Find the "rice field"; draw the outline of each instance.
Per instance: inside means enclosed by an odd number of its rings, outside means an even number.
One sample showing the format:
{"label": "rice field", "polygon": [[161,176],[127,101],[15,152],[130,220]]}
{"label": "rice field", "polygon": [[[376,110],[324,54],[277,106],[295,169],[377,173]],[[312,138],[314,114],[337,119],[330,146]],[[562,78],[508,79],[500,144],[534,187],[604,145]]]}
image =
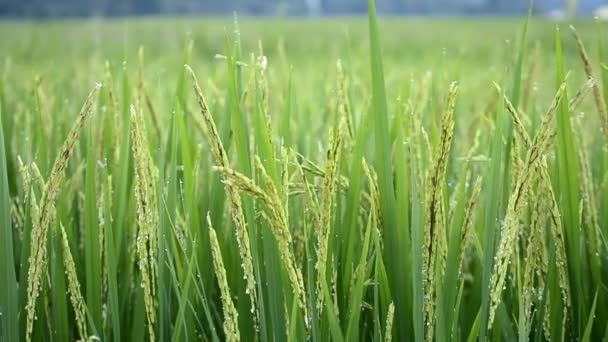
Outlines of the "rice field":
{"label": "rice field", "polygon": [[132,18],[0,23],[0,341],[504,341],[608,341],[608,66],[607,23],[588,20],[554,23],[539,18],[437,19],[376,17],[372,0],[368,18],[295,19],[215,18]]}

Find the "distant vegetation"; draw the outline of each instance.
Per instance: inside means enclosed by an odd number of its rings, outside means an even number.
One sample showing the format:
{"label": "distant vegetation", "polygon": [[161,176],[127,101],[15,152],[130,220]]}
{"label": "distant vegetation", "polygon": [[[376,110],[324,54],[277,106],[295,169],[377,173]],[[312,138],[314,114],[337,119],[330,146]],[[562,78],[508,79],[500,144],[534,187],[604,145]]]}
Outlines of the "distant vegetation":
{"label": "distant vegetation", "polygon": [[[233,11],[243,15],[276,15],[305,16],[365,14],[368,9],[364,0],[224,0],[220,1],[208,0],[0,0],[0,17],[54,17],[77,16],[120,16],[137,15],[180,14],[231,15]],[[534,13],[540,14],[560,9],[570,13],[589,14],[606,1],[604,0],[447,0],[377,0],[377,6],[380,13],[395,15],[448,15],[480,15],[484,14],[499,15],[522,15],[531,6]]]}

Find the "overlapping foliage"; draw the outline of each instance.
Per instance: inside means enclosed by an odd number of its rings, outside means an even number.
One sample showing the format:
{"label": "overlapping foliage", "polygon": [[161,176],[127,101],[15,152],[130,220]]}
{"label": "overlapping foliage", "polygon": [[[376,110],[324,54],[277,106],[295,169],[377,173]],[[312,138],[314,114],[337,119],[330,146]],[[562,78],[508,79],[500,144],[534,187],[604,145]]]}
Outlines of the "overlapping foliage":
{"label": "overlapping foliage", "polygon": [[[599,340],[607,338],[608,128],[608,74],[603,23],[576,23],[581,33],[539,21],[462,22],[455,20],[407,23],[378,20],[370,0],[369,28],[361,29],[362,21],[272,23],[244,20],[239,24],[183,20],[175,29],[165,26],[175,19],[77,23],[2,23],[0,34],[21,37],[5,45],[0,82],[0,340],[135,340],[317,340]],[[232,31],[213,27],[228,24]]]}

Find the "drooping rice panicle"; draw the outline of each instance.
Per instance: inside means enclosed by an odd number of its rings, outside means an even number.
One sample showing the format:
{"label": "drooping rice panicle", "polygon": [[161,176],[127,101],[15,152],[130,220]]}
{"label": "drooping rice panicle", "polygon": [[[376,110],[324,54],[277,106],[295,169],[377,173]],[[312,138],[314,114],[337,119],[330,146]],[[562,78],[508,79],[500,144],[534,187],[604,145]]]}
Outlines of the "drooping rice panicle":
{"label": "drooping rice panicle", "polygon": [[296,263],[293,252],[292,239],[288,224],[287,213],[283,207],[277,190],[273,181],[267,173],[259,157],[255,156],[254,161],[255,167],[260,173],[261,178],[266,188],[265,196],[267,201],[266,205],[270,211],[270,224],[279,246],[279,251],[288,275],[294,295],[304,315],[306,323],[308,319],[306,300],[306,294],[301,270]]}
{"label": "drooping rice panicle", "polygon": [[519,229],[522,210],[527,200],[527,192],[531,182],[538,176],[535,170],[543,156],[551,141],[551,131],[557,107],[560,102],[565,90],[565,85],[562,85],[544,117],[538,132],[533,141],[528,151],[524,166],[519,175],[514,186],[513,192],[510,198],[502,227],[501,237],[496,256],[494,271],[491,278],[491,304],[489,314],[489,322],[488,326],[491,326],[494,318],[496,308],[500,302],[509,263],[513,254],[516,241],[519,234]]}
{"label": "drooping rice panicle", "polygon": [[596,83],[596,81],[592,79],[590,79],[580,88],[570,100],[568,106],[570,112],[575,112],[582,101],[586,96],[589,92],[591,90],[592,90]]}
{"label": "drooping rice panicle", "polygon": [[[513,135],[512,145],[513,144],[511,157],[512,159],[512,167],[511,176],[513,180],[517,180],[524,167],[524,162],[522,159],[522,154],[525,155],[525,151],[530,147],[532,143],[529,135],[518,111],[511,102],[504,92],[497,83],[493,83],[498,92],[503,94],[503,98],[506,109],[510,113],[515,129],[516,134]],[[516,182],[512,182],[514,187],[517,183]]]}
{"label": "drooping rice panicle", "polygon": [[220,167],[214,167],[225,176],[226,182],[240,191],[244,192],[252,196],[261,202],[267,210],[266,216],[273,234],[278,244],[280,257],[286,270],[295,297],[305,316],[308,317],[307,313],[305,292],[301,270],[297,266],[292,248],[292,238],[290,233],[286,214],[274,183],[267,174],[258,156],[254,159],[256,168],[260,171],[262,180],[268,191],[264,191],[249,178],[238,172],[230,168]]}
{"label": "drooping rice panicle", "polygon": [[[505,102],[505,106],[508,111],[511,115],[514,125],[516,132],[524,143],[524,145],[527,149],[531,144],[531,139],[517,111],[509,99],[505,94],[503,98]],[[499,93],[504,93],[498,84],[494,83],[495,87]]]}
{"label": "drooping rice panicle", "polygon": [[[548,201],[548,208],[546,209],[552,213],[552,236],[554,237],[555,247],[558,252],[557,256],[560,273],[560,287],[562,290],[562,295],[566,304],[564,310],[564,320],[567,318],[565,313],[570,299],[566,264],[565,243],[561,234],[561,221],[557,215],[551,181],[547,173],[547,163],[544,157],[536,167],[534,172],[540,175],[539,186],[538,192],[550,194]],[[533,272],[540,272],[545,275],[547,271],[547,258],[543,240],[536,235],[540,234],[535,229],[536,225],[540,225],[541,220],[539,211],[541,205],[545,202],[542,197],[533,203],[532,215],[532,222],[531,226],[533,230],[534,238],[529,241],[524,276],[524,297],[523,302],[525,317],[529,319],[531,314],[531,285]],[[512,117],[518,134],[524,145],[523,147],[528,150],[532,147],[532,143],[516,111],[511,104],[509,100],[505,96],[505,104]],[[577,92],[574,97],[570,100],[569,105],[570,111],[574,111],[590,89],[593,89],[595,83],[591,78]],[[544,323],[543,322],[545,333],[549,337],[550,324],[549,316],[545,316]],[[539,284],[537,288],[544,289],[544,276],[538,277]],[[553,132],[546,133],[547,139],[552,140],[554,136]]]}
{"label": "drooping rice panicle", "polygon": [[[247,289],[251,303],[251,310],[258,316],[256,304],[257,293],[256,286],[256,279],[254,273],[249,236],[239,192],[230,182],[227,182],[228,197],[230,202],[229,208],[233,222],[235,223],[235,233],[239,248],[243,271],[247,281]],[[221,140],[219,132],[212,117],[208,106],[195,74],[187,64],[185,67],[192,79],[194,84],[194,88],[201,113],[207,129],[209,143],[217,166],[228,169],[230,167],[228,157]]]}
{"label": "drooping rice panicle", "polygon": [[[608,133],[608,112],[606,108],[606,104],[603,99],[601,91],[600,86],[597,82],[594,82],[592,87],[594,100],[596,105],[596,109],[600,118],[604,126],[604,131]],[[589,58],[583,43],[574,26],[570,25],[570,29],[576,41],[579,55],[583,63],[584,69],[588,79],[591,81],[595,79],[593,73],[593,69]]]}

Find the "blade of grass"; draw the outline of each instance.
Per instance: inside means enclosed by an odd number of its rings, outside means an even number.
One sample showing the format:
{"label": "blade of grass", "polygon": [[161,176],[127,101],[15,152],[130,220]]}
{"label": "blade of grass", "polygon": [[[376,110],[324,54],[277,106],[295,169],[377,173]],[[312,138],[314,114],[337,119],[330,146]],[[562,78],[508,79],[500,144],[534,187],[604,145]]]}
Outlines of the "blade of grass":
{"label": "blade of grass", "polygon": [[[267,224],[262,222],[262,240],[264,275],[268,281],[268,286],[266,290],[266,296],[269,301],[270,320],[274,339],[284,339],[284,325],[285,327],[283,300],[284,296],[288,298],[291,291],[285,291],[281,278],[285,275],[281,266],[277,244]],[[279,174],[277,170],[275,158],[275,153],[269,130],[269,126],[266,115],[265,100],[267,95],[264,83],[264,77],[265,67],[263,64],[264,56],[258,56],[260,60],[257,61],[253,71],[254,73],[254,89],[248,89],[253,92],[254,100],[253,127],[255,148],[270,178],[276,186],[278,192],[278,196],[282,198]]]}
{"label": "blade of grass", "polygon": [[108,270],[108,291],[107,295],[108,301],[108,308],[111,324],[112,340],[116,342],[121,341],[121,331],[120,310],[118,292],[117,268],[116,247],[114,237],[114,221],[112,218],[112,207],[111,203],[112,197],[112,180],[111,176],[107,176],[103,190],[104,205],[103,209],[104,213],[104,227],[103,231],[104,237],[104,250],[105,260]]}
{"label": "blade of grass", "polygon": [[506,156],[504,147],[506,135],[506,130],[508,127],[508,118],[505,113],[503,101],[505,94],[501,94],[496,112],[495,129],[491,138],[490,157],[490,165],[487,169],[487,173],[483,178],[488,180],[484,193],[484,210],[483,225],[484,229],[483,234],[484,238],[483,249],[481,289],[481,310],[479,316],[479,329],[478,334],[480,342],[484,342],[487,338],[488,324],[490,301],[490,279],[493,273],[495,252],[497,242],[500,238],[500,227],[501,207],[500,207],[504,175],[502,171]]}
{"label": "blade of grass", "polygon": [[2,341],[20,341],[18,298],[18,286],[16,278],[15,263],[15,258],[13,252],[13,228],[10,217],[10,204],[8,175],[7,164],[7,153],[5,146],[4,130],[2,121],[4,113],[0,111],[0,221],[0,240],[2,244],[0,255],[0,284],[2,284],[0,292],[0,323]]}
{"label": "blade of grass", "polygon": [[[565,92],[559,107],[557,115],[557,138],[556,148],[558,185],[555,190],[557,195],[565,233],[567,255],[571,286],[573,290],[573,298],[572,303],[574,310],[573,314],[574,334],[579,336],[583,329],[582,324],[587,321],[585,316],[588,312],[584,284],[588,283],[586,271],[586,260],[583,260],[581,251],[582,237],[579,218],[580,204],[579,169],[576,144],[571,127],[567,92]],[[556,33],[556,80],[558,89],[565,79],[561,34],[558,27]]]}
{"label": "blade of grass", "polygon": [[85,222],[84,242],[85,252],[85,265],[86,275],[85,279],[86,291],[86,300],[93,324],[92,331],[96,335],[103,330],[102,319],[102,273],[100,260],[102,256],[99,235],[99,230],[97,200],[97,161],[94,150],[94,140],[93,127],[88,130],[87,149],[87,157],[85,175],[85,208],[84,212]]}
{"label": "blade of grass", "polygon": [[591,310],[588,316],[589,317],[587,322],[586,325],[583,336],[582,335],[581,341],[586,342],[592,341],[591,340],[591,335],[593,327],[593,324],[595,317],[596,306],[598,297],[598,292],[600,291],[596,291],[592,305]]}
{"label": "blade of grass", "polygon": [[351,284],[351,278],[353,274],[354,258],[355,250],[357,247],[357,238],[358,224],[357,219],[360,211],[362,187],[362,165],[364,149],[367,142],[369,132],[371,116],[363,116],[364,123],[360,125],[357,134],[355,145],[350,158],[349,177],[350,181],[346,196],[346,201],[344,215],[342,221],[346,235],[343,245],[343,286],[342,290],[347,297]]}
{"label": "blade of grass", "polygon": [[[378,182],[380,197],[380,210],[382,214],[383,234],[388,271],[391,287],[393,291],[395,307],[395,317],[398,322],[406,316],[407,306],[406,308],[404,293],[401,289],[405,289],[405,274],[401,268],[404,258],[402,254],[404,250],[403,241],[399,239],[399,235],[404,225],[397,221],[397,209],[395,195],[392,164],[389,124],[389,116],[387,104],[382,57],[375,5],[374,0],[368,0],[369,18],[369,32],[371,60],[372,90],[372,107],[369,115],[373,116],[375,148],[378,174]],[[406,330],[396,326],[397,335],[402,339],[406,338]]]}
{"label": "blade of grass", "polygon": [[364,282],[368,275],[367,267],[368,269],[368,250],[370,246],[371,234],[371,230],[377,228],[371,224],[374,221],[372,217],[374,211],[371,211],[369,216],[364,238],[359,262],[355,270],[355,277],[353,286],[349,292],[351,296],[349,304],[348,322],[346,332],[346,341],[352,341],[361,340],[358,329],[360,323],[361,307],[364,297]]}

